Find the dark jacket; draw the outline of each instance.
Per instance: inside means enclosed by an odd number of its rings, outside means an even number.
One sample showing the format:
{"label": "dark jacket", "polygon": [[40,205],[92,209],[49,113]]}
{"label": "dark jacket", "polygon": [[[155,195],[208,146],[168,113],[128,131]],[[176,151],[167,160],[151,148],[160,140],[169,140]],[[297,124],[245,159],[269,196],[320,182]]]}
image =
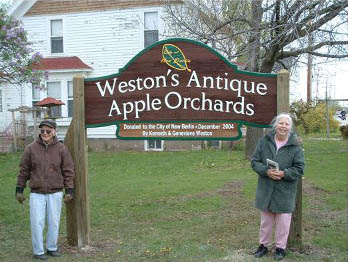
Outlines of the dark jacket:
{"label": "dark jacket", "polygon": [[26,186],[26,182],[30,180],[29,185],[32,193],[41,193],[46,194],[61,191],[65,188],[67,193],[72,193],[74,186],[74,165],[70,154],[66,147],[55,137],[53,142],[48,145],[44,143],[40,136],[38,139],[26,147],[20,163],[20,173],[18,176],[16,192],[22,192]]}
{"label": "dark jacket", "polygon": [[[253,169],[258,175],[258,182],[256,194],[256,207],[261,210],[277,213],[290,213],[294,211],[295,205],[296,191],[298,180],[303,174],[305,164],[304,159],[303,151],[298,138],[295,134],[291,134],[286,144],[277,151],[276,143],[274,139],[275,133],[273,132],[262,137],[259,141],[254,154],[252,155],[251,165]],[[266,160],[267,158],[279,163],[279,170],[284,170],[284,177],[280,180],[277,181],[272,179],[267,176],[267,169]]]}

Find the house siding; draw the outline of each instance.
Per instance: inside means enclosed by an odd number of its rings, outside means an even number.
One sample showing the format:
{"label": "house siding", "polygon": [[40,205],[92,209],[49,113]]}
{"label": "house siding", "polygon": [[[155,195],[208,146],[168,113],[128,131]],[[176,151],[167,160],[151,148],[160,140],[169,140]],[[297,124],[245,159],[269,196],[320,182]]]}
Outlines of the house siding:
{"label": "house siding", "polygon": [[[122,9],[138,7],[155,6],[162,5],[168,2],[168,0],[164,1],[165,0],[96,0],[92,1],[88,0],[77,0],[73,1],[65,0],[40,0],[35,3],[27,13],[27,16],[60,14],[73,13],[79,12],[78,13],[94,11],[98,10],[100,11],[104,11],[112,9]],[[183,2],[178,0],[171,0],[170,3],[178,3]]]}
{"label": "house siding", "polygon": [[[133,141],[114,139],[109,139],[101,138],[97,139],[89,138],[88,141],[88,150],[92,152],[100,152],[109,151],[113,152],[128,151],[141,151],[145,150],[144,141],[135,140]],[[174,151],[195,150],[199,150],[203,149],[201,141],[174,141],[166,140],[164,146],[164,151]]]}
{"label": "house siding", "polygon": [[[27,97],[32,94],[31,93],[29,94],[30,89],[26,86],[21,87],[23,88],[17,88],[13,86],[9,85],[11,84],[2,83],[0,87],[0,90],[2,90],[2,112],[0,112],[0,132],[4,132],[10,130],[12,130],[12,126],[10,126],[12,123],[12,113],[7,110],[11,109],[15,109],[21,106],[25,106],[27,102],[26,101],[26,97]],[[15,112],[15,117],[19,118],[19,112]]]}
{"label": "house siding", "polygon": [[[89,73],[88,77],[97,77],[115,73],[143,49],[144,45],[144,27],[143,20],[144,12],[158,11],[160,19],[162,13],[160,6],[153,7],[123,9],[100,12],[92,12],[58,15],[30,16],[24,16],[23,19],[24,28],[28,29],[28,38],[33,44],[33,49],[37,50],[45,57],[53,56],[50,52],[50,20],[55,19],[63,19],[63,31],[64,53],[58,56],[78,56],[84,63],[93,68],[93,72]],[[163,23],[159,20],[159,30],[163,29]]]}

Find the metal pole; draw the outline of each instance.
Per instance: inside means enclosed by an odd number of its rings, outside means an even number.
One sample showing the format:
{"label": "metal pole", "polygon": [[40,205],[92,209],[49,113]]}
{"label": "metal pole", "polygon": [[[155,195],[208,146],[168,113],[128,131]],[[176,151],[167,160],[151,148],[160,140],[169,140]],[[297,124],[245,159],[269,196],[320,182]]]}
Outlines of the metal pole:
{"label": "metal pole", "polygon": [[307,74],[307,103],[310,103],[312,100],[312,63],[313,59],[311,54],[308,54]]}
{"label": "metal pole", "polygon": [[[313,59],[312,54],[308,53],[307,68],[307,103],[310,103],[312,100],[312,75]],[[313,44],[313,37],[311,33],[309,33],[308,38],[308,42],[310,48]],[[312,25],[312,20],[309,20],[308,24],[310,28]]]}
{"label": "metal pole", "polygon": [[327,80],[326,82],[326,91],[325,95],[326,105],[326,137],[329,138],[330,129],[329,122],[329,115],[328,104],[327,89]]}

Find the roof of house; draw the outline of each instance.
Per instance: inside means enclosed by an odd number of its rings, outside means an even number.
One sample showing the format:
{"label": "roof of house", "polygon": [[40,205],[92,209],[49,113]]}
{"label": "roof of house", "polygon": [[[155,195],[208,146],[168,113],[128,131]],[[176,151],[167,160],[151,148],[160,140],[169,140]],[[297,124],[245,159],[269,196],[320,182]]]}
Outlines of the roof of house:
{"label": "roof of house", "polygon": [[92,68],[83,62],[80,58],[76,56],[71,56],[73,57],[57,57],[43,58],[41,59],[39,64],[35,67],[35,69],[40,70],[47,70],[45,71],[54,70],[70,70],[68,69],[92,70]]}

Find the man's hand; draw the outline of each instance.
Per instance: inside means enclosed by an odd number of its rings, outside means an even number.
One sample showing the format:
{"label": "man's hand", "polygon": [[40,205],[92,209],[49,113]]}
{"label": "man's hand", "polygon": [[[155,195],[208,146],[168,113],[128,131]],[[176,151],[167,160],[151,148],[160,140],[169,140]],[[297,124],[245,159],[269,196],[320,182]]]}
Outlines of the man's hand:
{"label": "man's hand", "polygon": [[23,204],[24,200],[26,199],[23,194],[24,193],[16,193],[16,197],[17,201],[21,204]]}
{"label": "man's hand", "polygon": [[73,195],[71,194],[65,194],[64,197],[64,203],[68,203],[69,202],[73,199]]}

